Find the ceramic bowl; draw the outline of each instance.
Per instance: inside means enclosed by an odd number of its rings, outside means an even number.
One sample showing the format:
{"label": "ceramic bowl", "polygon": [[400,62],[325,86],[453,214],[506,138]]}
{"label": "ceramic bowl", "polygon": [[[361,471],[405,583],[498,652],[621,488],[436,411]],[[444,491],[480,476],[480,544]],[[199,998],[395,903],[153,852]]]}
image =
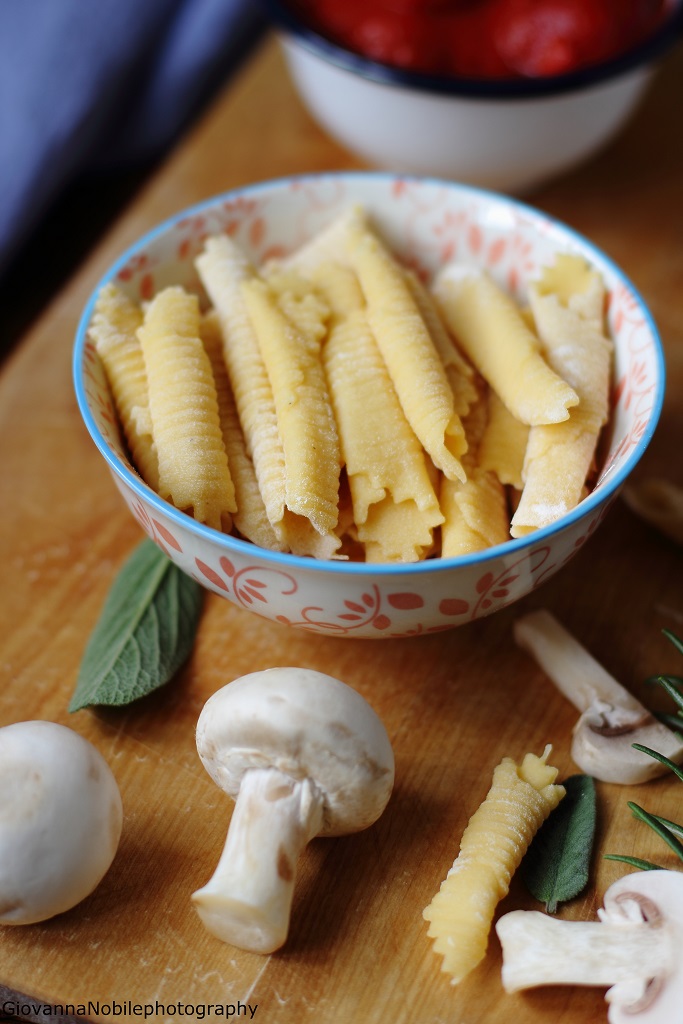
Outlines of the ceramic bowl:
{"label": "ceramic bowl", "polygon": [[652,77],[658,57],[676,42],[683,26],[683,3],[672,0],[670,14],[656,34],[630,53],[604,64],[552,78],[496,81],[425,75],[380,64],[335,44],[303,23],[284,0],[264,0],[272,22],[276,26],[292,78],[303,101],[315,120],[339,143],[371,165],[399,172],[434,175],[513,193],[523,193],[585,160],[610,141],[632,114]]}
{"label": "ceramic bowl", "polygon": [[[188,574],[240,607],[280,623],[331,636],[378,638],[413,636],[466,624],[517,601],[560,570],[597,528],[649,442],[660,414],[664,387],[664,366],[660,341],[649,312],[628,278],[604,253],[568,227],[513,199],[474,188],[441,181],[367,172],[322,174],[261,183],[222,195],[180,213],[139,240],[109,269],[85,308],[78,329],[74,355],[75,390],[82,417],[128,507],[148,535]],[[615,342],[613,409],[595,489],[577,508],[556,523],[533,534],[474,555],[409,564],[374,565],[312,559],[268,551],[203,526],[159,498],[134,472],[120,437],[103,370],[87,331],[98,289],[111,279],[137,300],[146,300],[159,288],[175,282],[202,293],[193,262],[208,234],[227,232],[258,262],[292,252],[352,203],[363,203],[397,255],[429,274],[453,258],[485,267],[521,301],[529,278],[559,251],[583,254],[603,275],[609,294],[609,328]]]}

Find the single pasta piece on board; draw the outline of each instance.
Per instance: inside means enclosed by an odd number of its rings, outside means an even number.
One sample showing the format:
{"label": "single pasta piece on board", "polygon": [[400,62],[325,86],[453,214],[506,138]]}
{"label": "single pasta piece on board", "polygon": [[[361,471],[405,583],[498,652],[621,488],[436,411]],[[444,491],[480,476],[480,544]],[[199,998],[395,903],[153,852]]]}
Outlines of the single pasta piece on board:
{"label": "single pasta piece on board", "polygon": [[364,544],[367,561],[414,561],[423,557],[433,544],[433,530],[443,519],[427,467],[425,453],[408,423],[367,320],[363,295],[352,269],[335,264],[318,267],[313,278],[332,308],[329,335],[323,349],[323,363],[339,433],[342,459],[345,466],[353,507],[353,536]]}
{"label": "single pasta piece on board", "polygon": [[143,317],[141,308],[112,283],[107,283],[98,294],[89,333],[103,364],[123,431],[134,465],[146,483],[156,491],[158,487],[158,464],[156,450],[153,443],[146,371],[141,346],[136,332],[142,323]]}
{"label": "single pasta piece on board", "polygon": [[528,425],[561,422],[569,417],[569,408],[578,404],[579,398],[571,386],[549,367],[541,352],[539,340],[528,328],[513,298],[497,285],[487,273],[476,267],[451,264],[438,273],[434,286],[434,293],[448,327],[473,363],[515,417]]}
{"label": "single pasta piece on board", "polygon": [[200,327],[201,338],[210,361],[216,388],[220,424],[232,479],[234,484],[236,510],[233,517],[235,527],[245,538],[262,547],[274,550],[287,550],[276,534],[268,519],[252,462],[249,458],[223,357],[223,342],[219,317],[213,308],[202,319]]}
{"label": "single pasta piece on board", "polygon": [[[523,471],[524,484],[520,501],[512,520],[511,532],[514,537],[523,536],[554,521],[579,504],[595,454],[600,432],[609,415],[609,387],[613,346],[595,317],[594,310],[603,306],[600,276],[581,258],[567,254],[530,288],[531,307],[549,365],[571,385],[580,398],[579,405],[571,409],[569,418],[561,423],[530,428]],[[578,301],[585,293],[589,298],[589,303],[572,302],[575,293]],[[588,308],[587,320],[577,309]],[[572,287],[583,287],[584,292],[572,293]]]}
{"label": "single pasta piece on board", "polygon": [[434,940],[433,949],[443,956],[442,970],[450,974],[453,985],[458,983],[485,957],[490,929],[498,902],[507,894],[511,879],[534,836],[547,817],[565,795],[564,787],[555,783],[558,770],[546,763],[552,748],[548,744],[541,758],[528,752],[519,766],[508,756],[495,768],[492,785],[485,799],[472,816],[463,834],[459,853],[440,889],[422,915],[430,924],[428,935]]}
{"label": "single pasta piece on board", "polygon": [[198,299],[179,287],[169,287],[158,293],[147,308],[143,324],[138,331],[144,357],[149,389],[149,404],[154,439],[159,461],[159,494],[181,510],[191,512],[195,519],[216,529],[229,531],[232,525],[231,515],[236,509],[234,491],[219,422],[217,398],[210,362],[200,338],[200,317]]}
{"label": "single pasta piece on board", "polygon": [[465,474],[460,460],[466,449],[465,435],[461,420],[456,411],[453,395],[445,370],[425,322],[406,282],[405,271],[370,230],[363,230],[354,225],[348,232],[347,243],[348,257],[359,279],[366,300],[368,321],[376,339],[407,420],[434,464],[449,478],[464,480]]}
{"label": "single pasta piece on board", "polygon": [[240,248],[226,235],[208,237],[204,250],[195,261],[202,282],[220,319],[226,365],[249,455],[252,460],[269,521],[282,541],[285,537],[282,525],[285,507],[285,473],[284,454],[278,428],[272,388],[241,289],[243,282],[257,278],[256,271]]}

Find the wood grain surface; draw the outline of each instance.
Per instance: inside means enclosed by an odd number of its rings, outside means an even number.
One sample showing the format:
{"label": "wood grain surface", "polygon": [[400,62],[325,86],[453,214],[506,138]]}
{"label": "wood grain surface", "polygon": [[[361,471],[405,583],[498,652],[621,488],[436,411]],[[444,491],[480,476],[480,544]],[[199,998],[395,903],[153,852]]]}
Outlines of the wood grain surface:
{"label": "wood grain surface", "polygon": [[[553,611],[615,676],[651,704],[658,698],[642,684],[651,673],[683,671],[661,628],[683,629],[683,559],[680,551],[617,502],[606,522],[564,570],[523,602],[487,619],[446,633],[413,639],[368,641],[311,636],[259,618],[211,594],[207,599],[194,653],[183,672],[165,689],[124,710],[66,713],[86,642],[117,568],[141,536],[79,418],[71,383],[70,352],[80,310],[108,263],[145,230],[183,207],[231,187],[295,172],[360,166],[321,133],[295,97],[275,44],[270,39],[146,188],[3,366],[0,378],[0,566],[0,724],[38,717],[66,723],[91,740],[109,761],[122,791],[126,820],[117,859],[96,892],[75,909],[43,925],[0,929],[0,988],[53,1004],[92,1005],[85,1016],[101,1021],[143,1019],[131,1004],[151,1004],[153,1020],[217,1019],[215,1007],[254,1008],[259,1023],[467,1024],[513,1019],[519,1024],[583,1024],[607,1019],[603,990],[562,987],[506,996],[500,982],[501,955],[494,934],[484,963],[456,989],[450,985],[428,940],[422,913],[451,864],[467,820],[489,787],[493,767],[505,754],[518,758],[551,742],[561,778],[576,772],[568,753],[575,713],[510,637],[517,613],[542,605]],[[311,842],[300,863],[289,942],[279,953],[264,958],[227,946],[205,932],[188,898],[212,874],[232,810],[197,760],[193,733],[200,709],[212,691],[245,672],[283,664],[307,666],[334,674],[362,692],[383,719],[395,749],[398,779],[388,809],[378,823],[360,835]],[[648,302],[664,336],[669,386],[661,425],[637,473],[683,481],[683,139],[677,124],[683,84],[683,52],[667,60],[640,110],[619,138],[595,160],[526,198],[589,236],[622,266]],[[593,919],[606,887],[626,869],[601,857],[607,852],[637,855],[675,866],[660,840],[630,816],[628,798],[670,818],[681,819],[681,784],[668,778],[639,787],[598,786],[599,832],[590,889],[561,912],[563,917]],[[501,910],[538,907],[516,878]],[[47,1020],[38,1006],[22,1015]]]}

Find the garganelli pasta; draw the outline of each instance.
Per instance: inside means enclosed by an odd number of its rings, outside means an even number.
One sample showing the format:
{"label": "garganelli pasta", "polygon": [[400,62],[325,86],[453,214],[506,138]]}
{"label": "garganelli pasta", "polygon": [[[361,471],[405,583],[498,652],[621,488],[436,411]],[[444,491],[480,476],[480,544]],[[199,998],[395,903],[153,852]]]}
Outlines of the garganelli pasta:
{"label": "garganelli pasta", "polygon": [[551,369],[543,357],[538,338],[529,330],[514,300],[483,271],[472,267],[450,265],[439,273],[434,287],[444,318],[466,353],[483,376],[515,417],[528,425],[561,422],[569,417],[569,408],[578,404],[579,398],[569,384]]}
{"label": "garganelli pasta", "polygon": [[204,251],[196,260],[198,272],[219,317],[223,336],[224,356],[248,452],[251,457],[269,520],[281,537],[285,503],[285,477],[284,454],[278,428],[272,389],[241,288],[243,282],[255,278],[255,270],[245,255],[226,235],[208,238]]}
{"label": "garganelli pasta", "polygon": [[200,337],[200,317],[198,299],[177,287],[169,287],[157,294],[146,310],[143,323],[138,332],[145,362],[149,392],[149,405],[154,439],[159,465],[159,493],[179,508],[190,510],[197,520],[217,529],[232,526],[231,513],[236,510],[234,491],[220,428],[216,390],[209,360]]}
{"label": "garganelli pasta", "polygon": [[198,297],[178,287],[165,288],[144,310],[120,288],[106,284],[97,300],[90,332],[105,369],[132,462],[149,485],[183,511],[223,532],[230,531],[265,548],[321,559],[409,562],[435,557],[452,558],[492,547],[551,523],[583,499],[594,480],[599,439],[607,419],[613,345],[604,331],[605,291],[601,275],[583,259],[563,253],[527,283],[528,304],[520,305],[483,269],[459,264],[445,265],[431,282],[395,258],[361,206],[350,207],[289,256],[257,266],[228,234],[208,237],[195,262],[204,293]]}
{"label": "garganelli pasta", "polygon": [[104,366],[124,433],[133,461],[145,482],[154,489],[158,489],[158,461],[153,441],[146,370],[137,331],[143,320],[142,310],[112,283],[102,288],[97,298],[93,319],[90,325],[90,335]]}
{"label": "garganelli pasta", "polygon": [[[530,429],[523,470],[524,484],[520,501],[512,519],[511,534],[516,538],[554,521],[578,505],[594,457],[600,432],[608,418],[612,344],[605,336],[593,314],[586,319],[577,310],[582,305],[573,301],[572,286],[584,286],[589,295],[597,296],[597,308],[602,308],[601,286],[598,275],[586,267],[585,262],[577,257],[565,256],[564,261],[531,287],[531,308],[547,361],[552,368],[568,382],[579,396],[579,404],[571,409],[569,418],[562,423],[535,426]],[[567,280],[562,279],[563,267]],[[597,279],[597,288],[591,285]]]}
{"label": "garganelli pasta", "polygon": [[354,536],[365,544],[366,556],[371,561],[415,561],[424,556],[424,551],[433,547],[433,529],[444,520],[428,473],[425,454],[405,417],[366,317],[363,298],[357,279],[350,269],[334,264],[319,267],[314,279],[330,303],[332,318],[328,338],[323,351],[323,361],[339,432],[342,458],[346,470],[353,506]]}
{"label": "garganelli pasta", "polygon": [[236,508],[233,517],[234,525],[245,538],[260,546],[275,550],[284,550],[284,545],[276,534],[268,519],[253,465],[248,455],[223,357],[223,342],[219,319],[214,309],[202,318],[200,329],[201,338],[210,361],[216,388],[220,426],[234,488]]}
{"label": "garganelli pasta", "polygon": [[455,409],[452,392],[443,365],[424,321],[406,283],[405,274],[377,237],[368,230],[354,230],[349,232],[347,247],[351,263],[358,275],[368,307],[368,321],[376,339],[407,419],[418,438],[436,466],[450,479],[466,479],[460,460],[466,448],[464,429]]}
{"label": "garganelli pasta", "polygon": [[491,787],[485,799],[472,816],[463,834],[458,855],[436,895],[422,913],[430,924],[427,935],[433,939],[433,950],[443,957],[442,970],[450,974],[453,985],[459,983],[485,956],[491,926],[497,905],[508,892],[511,879],[536,832],[565,795],[564,787],[555,783],[558,771],[546,763],[552,748],[547,746],[541,758],[528,752],[519,766],[508,756],[495,768]]}

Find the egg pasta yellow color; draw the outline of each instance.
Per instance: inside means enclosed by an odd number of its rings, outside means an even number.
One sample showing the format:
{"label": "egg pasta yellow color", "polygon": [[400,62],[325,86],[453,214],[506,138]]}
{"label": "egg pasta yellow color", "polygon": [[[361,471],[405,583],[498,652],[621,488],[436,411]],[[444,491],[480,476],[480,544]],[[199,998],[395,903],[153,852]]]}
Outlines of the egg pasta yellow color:
{"label": "egg pasta yellow color", "polygon": [[252,462],[248,455],[223,357],[223,342],[219,319],[216,310],[212,310],[202,318],[200,328],[201,338],[210,361],[216,388],[220,424],[232,480],[234,485],[236,510],[233,516],[234,525],[243,537],[262,547],[273,550],[285,550],[285,545],[276,534],[268,519]]}
{"label": "egg pasta yellow color", "polygon": [[[581,277],[584,260],[566,255],[559,268],[555,265],[530,291],[531,307],[549,365],[569,382],[580,398],[579,405],[571,409],[569,419],[559,424],[532,427],[529,433],[523,470],[524,484],[520,501],[512,519],[511,535],[518,537],[549,524],[575,507],[583,496],[585,483],[593,461],[600,432],[608,418],[612,344],[603,333],[597,311],[602,308],[601,283],[595,271],[589,270]],[[586,287],[572,303],[571,284],[577,281]],[[589,296],[590,302],[581,302],[581,296]],[[558,287],[556,292],[549,291],[549,287]],[[563,268],[568,280],[562,278]]]}
{"label": "egg pasta yellow color", "polygon": [[484,469],[493,471],[502,484],[512,486],[520,490],[523,485],[522,472],[530,428],[512,415],[494,391],[490,389],[488,395],[488,418],[478,451],[479,465]]}
{"label": "egg pasta yellow color", "polygon": [[446,323],[469,358],[515,417],[528,425],[561,422],[569,417],[569,408],[576,405],[579,399],[573,388],[548,366],[541,353],[539,340],[528,328],[513,298],[497,285],[488,274],[474,267],[450,265],[440,272],[435,282],[435,294]]}
{"label": "egg pasta yellow color", "polygon": [[478,397],[474,381],[474,370],[471,363],[461,354],[444,324],[433,297],[427,288],[413,271],[407,271],[406,281],[411,294],[428,329],[445,371],[453,394],[454,406],[457,415],[463,420]]}
{"label": "egg pasta yellow color", "polygon": [[463,834],[459,853],[440,889],[423,913],[423,917],[430,922],[428,934],[433,940],[434,951],[443,957],[442,970],[450,974],[453,984],[459,983],[485,957],[490,929],[498,902],[507,894],[512,877],[537,830],[565,795],[564,787],[555,783],[558,771],[546,763],[552,747],[547,746],[541,758],[528,752],[519,766],[508,756],[495,768],[491,787],[485,799],[472,816]]}
{"label": "egg pasta yellow color", "polygon": [[451,387],[433,341],[407,284],[404,271],[372,232],[353,227],[348,231],[347,250],[351,264],[358,275],[368,308],[368,321],[376,339],[407,420],[433,462],[450,479],[465,479],[465,474],[460,459],[466,448],[464,428],[456,411]]}
{"label": "egg pasta yellow color", "polygon": [[256,277],[256,272],[242,250],[228,236],[214,236],[207,239],[204,250],[195,261],[202,282],[219,316],[223,340],[224,357],[249,456],[252,460],[269,521],[282,540],[285,502],[285,472],[284,453],[278,429],[273,392],[241,289],[242,283]]}
{"label": "egg pasta yellow color", "polygon": [[137,470],[148,485],[156,490],[158,486],[158,466],[156,450],[153,443],[146,370],[137,331],[142,322],[143,316],[140,307],[113,284],[109,283],[100,290],[97,297],[93,319],[89,328],[90,336],[102,361],[126,441]]}
{"label": "egg pasta yellow color", "polygon": [[319,342],[301,332],[279,307],[275,296],[265,282],[254,279],[243,282],[242,291],[272,387],[278,426],[285,457],[285,504],[290,511],[309,520],[319,534],[331,536],[337,524],[340,463],[339,440],[322,367]]}
{"label": "egg pasta yellow color", "polygon": [[469,451],[462,457],[467,476],[466,482],[452,481],[442,477],[440,492],[440,505],[445,519],[441,529],[441,557],[453,557],[482,550],[495,544],[504,543],[509,537],[509,525],[506,495],[502,484],[494,473],[480,465],[479,450],[486,426],[488,406],[486,386],[480,386],[478,397],[464,421]]}
{"label": "egg pasta yellow color", "polygon": [[146,368],[153,435],[159,462],[159,494],[181,510],[191,512],[195,519],[218,530],[232,528],[231,513],[236,510],[234,492],[219,422],[217,396],[210,363],[200,337],[200,317],[198,299],[179,287],[169,287],[158,293],[146,309],[143,325],[138,330]]}
{"label": "egg pasta yellow color", "polygon": [[332,316],[328,337],[323,349],[323,361],[340,438],[340,445],[353,503],[354,536],[364,544],[367,561],[415,561],[433,546],[433,529],[444,520],[429,475],[424,451],[407,421],[367,320],[363,295],[355,275],[350,269],[337,265],[327,265],[317,269],[315,280],[330,304]]}

